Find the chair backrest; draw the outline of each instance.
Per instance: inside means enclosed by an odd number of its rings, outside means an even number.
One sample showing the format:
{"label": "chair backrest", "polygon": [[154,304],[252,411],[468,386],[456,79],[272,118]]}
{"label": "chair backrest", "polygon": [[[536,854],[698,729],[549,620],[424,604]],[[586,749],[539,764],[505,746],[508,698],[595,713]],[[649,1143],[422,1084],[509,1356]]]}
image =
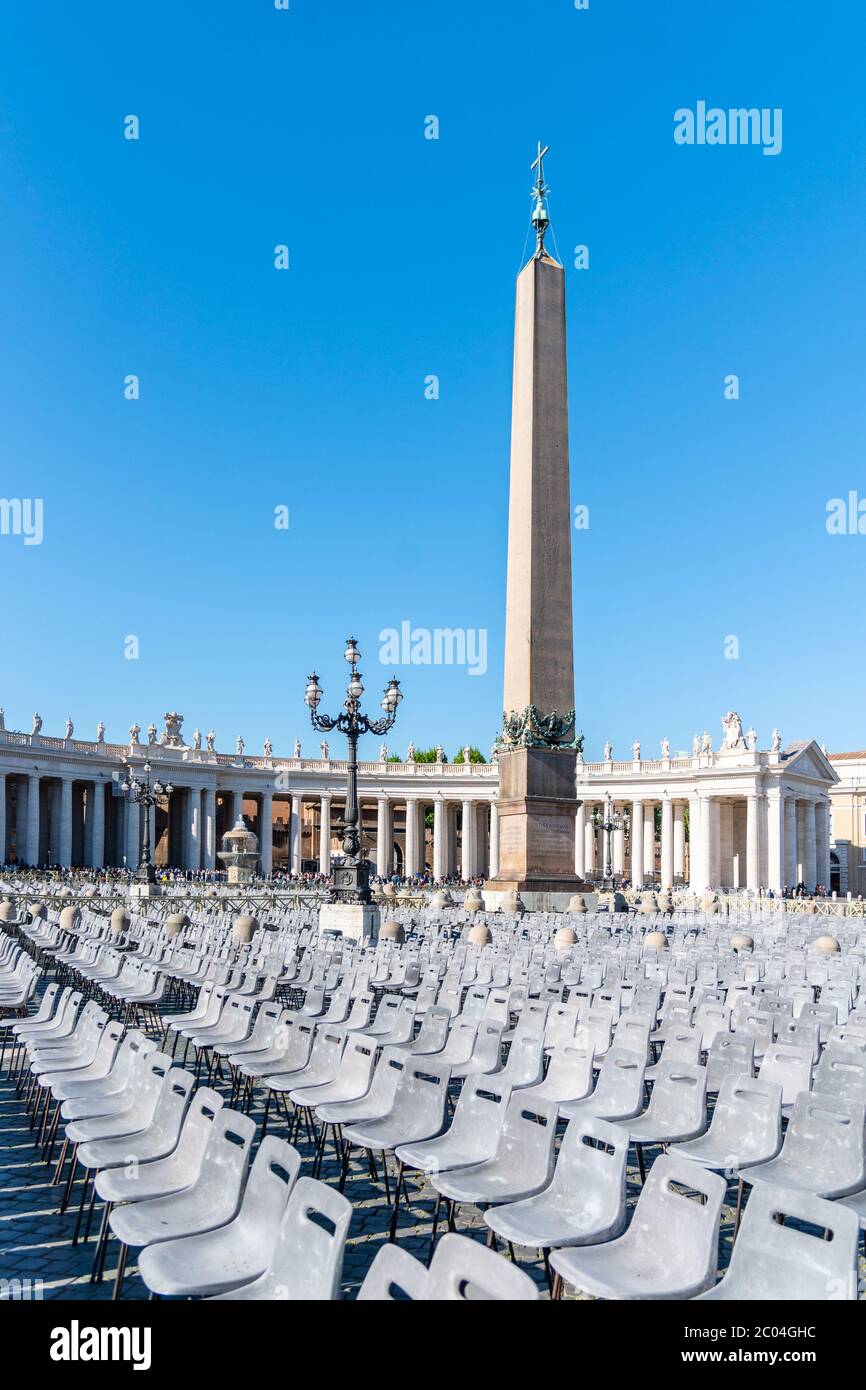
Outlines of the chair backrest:
{"label": "chair backrest", "polygon": [[[855,1300],[857,1296],[857,1262],[859,1222],[856,1212],[836,1202],[831,1202],[811,1194],[758,1182],[752,1187],[726,1278],[735,1284],[738,1298],[763,1300]],[[798,1223],[797,1228],[785,1222],[789,1217]]]}
{"label": "chair backrest", "polygon": [[267,1271],[259,1283],[262,1298],[291,1301],[330,1301],[336,1299],[339,1291],[344,1247],[352,1214],[352,1204],[332,1187],[308,1177],[299,1177],[295,1183],[282,1219],[273,1256]]}
{"label": "chair backrest", "polygon": [[545,1046],[549,1049],[557,1048],[563,1044],[572,1042],[577,1024],[578,1012],[578,1006],[577,1001],[570,1001],[563,1004],[552,1004],[547,1015],[545,1030]]}
{"label": "chair backrest", "polygon": [[[191,1073],[176,1066],[164,1074],[162,1081],[148,1134],[157,1134],[167,1139],[179,1137],[195,1088],[195,1076]],[[134,1150],[134,1138],[130,1143]]]}
{"label": "chair backrest", "polygon": [[698,1030],[687,1026],[676,1026],[669,1031],[663,1042],[660,1061],[684,1061],[697,1063],[700,1057],[701,1047],[701,1035]]}
{"label": "chair backrest", "polygon": [[513,1092],[508,1104],[495,1156],[497,1166],[505,1168],[514,1179],[516,1187],[521,1187],[525,1190],[546,1185],[553,1171],[557,1108],[555,1103],[539,1099],[524,1099],[518,1091]]}
{"label": "chair backrest", "polygon": [[424,1300],[429,1272],[425,1265],[402,1247],[394,1244],[385,1244],[378,1251],[366,1274],[357,1296],[358,1301],[419,1301]]}
{"label": "chair backrest", "polygon": [[640,1251],[651,1263],[652,1267],[676,1267],[682,1274],[684,1283],[699,1282],[701,1287],[708,1287],[713,1281],[717,1265],[718,1241],[721,1211],[727,1188],[725,1179],[695,1163],[671,1154],[663,1154],[654,1161],[640,1195],[629,1227],[623,1239],[635,1252]]}
{"label": "chair backrest", "polygon": [[571,1229],[597,1230],[604,1220],[612,1236],[619,1234],[626,1220],[627,1164],[629,1149],[629,1137],[626,1128],[585,1114],[570,1121],[563,1136],[550,1190],[556,1197],[557,1208],[568,1214]]}
{"label": "chair backrest", "polygon": [[406,1066],[407,1056],[399,1046],[384,1046],[375,1068],[369,1092],[365,1100],[365,1114],[372,1116],[380,1116],[390,1112],[393,1105],[397,1088]]}
{"label": "chair backrest", "polygon": [[660,1062],[657,1070],[647,1114],[667,1125],[681,1125],[690,1133],[697,1127],[706,1125],[706,1098],[707,1070],[698,1064],[673,1060]]}
{"label": "chair backrest", "polygon": [[710,1132],[715,1144],[728,1145],[731,1156],[731,1168],[736,1167],[736,1153],[748,1152],[777,1153],[781,1144],[781,1124],[782,1088],[778,1083],[770,1080],[732,1074],[722,1079],[713,1113]]}
{"label": "chair backrest", "polygon": [[232,1218],[237,1209],[250,1161],[252,1141],[255,1135],[256,1125],[251,1116],[223,1107],[213,1122],[202,1159],[200,1171],[195,1184],[197,1192],[207,1199],[209,1215],[216,1227]]}
{"label": "chair backrest", "polygon": [[594,1048],[569,1044],[564,1044],[557,1047],[551,1052],[549,1065],[544,1085],[549,1094],[564,1101],[582,1098],[590,1091],[592,1082],[594,1059]]}
{"label": "chair backrest", "polygon": [[450,1016],[449,1011],[434,1004],[425,1011],[423,1022],[414,1045],[418,1050],[425,1049],[434,1052],[441,1050],[447,1040],[450,1023]]}
{"label": "chair backrest", "polygon": [[239,1218],[253,1232],[271,1233],[280,1222],[300,1171],[301,1157],[297,1149],[283,1139],[268,1133],[262,1140],[250,1169]]}
{"label": "chair backrest", "polygon": [[647,1061],[643,1055],[624,1048],[611,1047],[603,1060],[595,1090],[592,1094],[600,1101],[621,1113],[632,1112],[639,1106]]}
{"label": "chair backrest", "polygon": [[866,1185],[866,1163],[864,1159],[864,1125],[866,1121],[866,1108],[862,1102],[833,1095],[816,1095],[803,1090],[797,1097],[785,1137],[783,1152],[785,1159],[796,1164],[813,1181],[816,1192],[836,1190],[856,1191]]}
{"label": "chair backrest", "polygon": [[479,1024],[471,1057],[472,1067],[487,1072],[499,1071],[501,1063],[501,1041],[504,1025],[499,1021],[483,1018]]}
{"label": "chair backrest", "polygon": [[212,1088],[202,1086],[196,1090],[186,1114],[176,1152],[180,1165],[186,1171],[190,1172],[190,1183],[198,1172],[215,1121],[224,1105],[224,1098]]}
{"label": "chair backrest", "polygon": [[783,1105],[793,1105],[799,1094],[810,1089],[812,1069],[812,1057],[805,1049],[778,1042],[766,1050],[758,1073],[760,1078],[775,1081],[782,1085],[783,1097]]}
{"label": "chair backrest", "polygon": [[417,1137],[425,1138],[439,1132],[443,1124],[451,1067],[434,1056],[406,1056],[402,1075],[399,1079],[389,1116],[406,1128],[406,1140]]}
{"label": "chair backrest", "polygon": [[466,1078],[456,1105],[452,1123],[448,1133],[461,1153],[469,1154],[467,1162],[482,1161],[494,1152],[512,1094],[512,1088],[503,1071],[493,1076],[470,1075]]}
{"label": "chair backrest", "polygon": [[822,1055],[815,1073],[813,1092],[831,1095],[838,1095],[866,1102],[866,1057],[843,1047],[834,1047],[830,1042]]}
{"label": "chair backrest", "polygon": [[711,1092],[718,1091],[724,1079],[731,1075],[751,1077],[754,1071],[754,1061],[755,1039],[750,1035],[737,1035],[719,1031],[715,1036],[707,1053],[707,1089]]}
{"label": "chair backrest", "polygon": [[484,1300],[491,1301],[533,1301],[539,1298],[538,1288],[527,1274],[515,1265],[473,1239],[449,1232],[437,1244],[428,1274],[424,1295],[426,1301]]}
{"label": "chair backrest", "polygon": [[518,1030],[512,1042],[504,1072],[513,1087],[528,1087],[540,1083],[544,1074],[544,1037],[542,1031],[534,1032]]}

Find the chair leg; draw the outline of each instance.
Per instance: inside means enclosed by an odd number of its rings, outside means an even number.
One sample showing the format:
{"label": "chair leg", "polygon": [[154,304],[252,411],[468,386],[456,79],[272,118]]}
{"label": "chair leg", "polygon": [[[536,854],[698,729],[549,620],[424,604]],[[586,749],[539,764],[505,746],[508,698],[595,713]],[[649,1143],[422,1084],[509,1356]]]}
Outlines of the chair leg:
{"label": "chair leg", "polygon": [[81,1196],[72,1243],[73,1248],[77,1245],[83,1216],[84,1209],[90,1178],[90,1171],[85,1168]]}
{"label": "chair leg", "polygon": [[735,1241],[738,1233],[741,1219],[743,1198],[744,1194],[744,1179],[740,1177],[738,1183],[733,1235]]}
{"label": "chair leg", "polygon": [[[404,1163],[399,1161],[396,1180],[395,1194],[392,1211],[389,1233],[389,1242],[394,1243],[396,1239],[398,1220],[400,1190],[403,1180]],[[383,1163],[387,1172],[387,1156],[383,1154]]]}
{"label": "chair leg", "polygon": [[127,1259],[128,1249],[127,1244],[121,1244],[118,1267],[115,1279],[112,1300],[115,1301],[120,1300]]}
{"label": "chair leg", "polygon": [[342,1193],[344,1189],[348,1171],[351,1148],[351,1144],[346,1142],[344,1149],[340,1176],[338,1186],[338,1190]]}

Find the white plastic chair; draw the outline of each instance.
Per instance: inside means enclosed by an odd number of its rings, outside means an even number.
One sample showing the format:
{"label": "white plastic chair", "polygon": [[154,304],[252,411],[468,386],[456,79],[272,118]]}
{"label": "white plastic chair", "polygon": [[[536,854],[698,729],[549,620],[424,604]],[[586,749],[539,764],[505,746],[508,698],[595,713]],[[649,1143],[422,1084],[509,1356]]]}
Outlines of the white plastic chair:
{"label": "white plastic chair", "polygon": [[494,1207],[485,1213],[485,1222],[500,1238],[517,1245],[537,1248],[546,1253],[550,1248],[600,1243],[618,1236],[625,1228],[628,1139],[622,1127],[589,1116],[570,1121],[564,1135],[551,1182],[543,1191],[526,1199]]}
{"label": "white plastic chair", "polygon": [[560,1117],[567,1119],[592,1115],[615,1122],[630,1120],[640,1113],[642,1106],[646,1060],[643,1055],[623,1049],[611,1048],[603,1060],[594,1091],[584,1099],[559,1106]]}
{"label": "white plastic chair", "polygon": [[217,1298],[237,1300],[330,1301],[338,1298],[344,1248],[353,1209],[347,1199],[331,1187],[307,1177],[299,1177],[295,1184],[284,1213],[268,1268],[259,1278]]}
{"label": "white plastic chair", "polygon": [[740,1179],[748,1183],[768,1183],[778,1187],[803,1191],[827,1198],[846,1196],[866,1187],[866,1157],[864,1153],[864,1124],[866,1120],[866,1108],[863,1103],[838,1097],[801,1092],[795,1103],[781,1151],[774,1159],[746,1170]]}
{"label": "white plastic chair", "polygon": [[[830,1202],[802,1191],[759,1185],[752,1191],[728,1268],[719,1284],[698,1296],[699,1300],[800,1301],[857,1300],[857,1259],[859,1235],[858,1217],[842,1203]],[[823,1238],[812,1231],[784,1224],[785,1217],[823,1230]]]}
{"label": "white plastic chair", "polygon": [[134,1203],[114,1209],[109,1218],[110,1229],[122,1244],[114,1288],[114,1298],[119,1297],[124,1276],[128,1249],[210,1230],[227,1223],[236,1213],[248,1167],[255,1123],[249,1116],[223,1108],[213,1121],[198,1175],[192,1185],[171,1195]]}
{"label": "white plastic chair", "polygon": [[705,1134],[673,1146],[671,1152],[674,1156],[687,1158],[717,1172],[736,1178],[742,1168],[767,1161],[777,1154],[781,1145],[781,1087],[775,1082],[731,1075],[722,1082],[709,1128]]}
{"label": "white plastic chair", "polygon": [[594,1296],[617,1300],[690,1298],[708,1288],[715,1279],[721,1209],[727,1187],[722,1177],[669,1155],[662,1155],[653,1163],[626,1233],[606,1244],[552,1251],[549,1263],[564,1282]]}
{"label": "white plastic chair", "polygon": [[181,1297],[202,1296],[206,1297],[228,1292],[264,1276],[274,1252],[284,1212],[300,1169],[301,1155],[287,1142],[272,1136],[265,1136],[252,1164],[240,1208],[232,1220],[212,1231],[161,1242],[143,1250],[139,1258],[139,1270],[146,1287],[160,1295]]}

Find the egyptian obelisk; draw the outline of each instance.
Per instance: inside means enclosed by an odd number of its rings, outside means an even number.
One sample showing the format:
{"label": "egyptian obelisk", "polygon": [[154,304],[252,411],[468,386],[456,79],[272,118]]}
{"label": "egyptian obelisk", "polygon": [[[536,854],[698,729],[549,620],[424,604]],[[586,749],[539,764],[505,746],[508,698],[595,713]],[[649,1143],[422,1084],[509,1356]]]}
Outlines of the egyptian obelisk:
{"label": "egyptian obelisk", "polygon": [[575,874],[576,758],[583,740],[575,734],[573,654],[571,546],[564,269],[544,247],[549,223],[543,172],[544,151],[539,143],[532,220],[536,235],[535,251],[517,277],[514,351],[505,644],[504,714],[499,757],[499,868],[484,893],[491,906],[505,905],[505,894],[517,891],[529,908],[563,907],[582,884]]}

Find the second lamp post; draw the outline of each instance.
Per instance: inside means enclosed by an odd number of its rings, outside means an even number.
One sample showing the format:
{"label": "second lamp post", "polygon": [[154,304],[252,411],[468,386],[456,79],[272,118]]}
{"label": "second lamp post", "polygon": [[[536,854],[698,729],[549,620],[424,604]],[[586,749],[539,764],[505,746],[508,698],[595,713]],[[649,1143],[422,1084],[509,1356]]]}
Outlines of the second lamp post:
{"label": "second lamp post", "polygon": [[357,788],[357,750],[359,737],[368,731],[379,737],[390,730],[395,721],[398,706],[403,697],[396,678],[392,677],[385,690],[381,705],[385,713],[384,717],[373,720],[361,711],[360,703],[364,688],[357,667],[360,655],[355,639],[349,637],[344,654],[351,670],[343,711],[336,716],[320,715],[317,711],[323,693],[315,673],[309,677],[305,695],[314,728],[321,731],[330,731],[336,728],[348,737],[348,772],[343,834],[343,863],[334,867],[333,873],[334,895],[337,901],[367,903],[371,900],[369,863],[362,855]]}

